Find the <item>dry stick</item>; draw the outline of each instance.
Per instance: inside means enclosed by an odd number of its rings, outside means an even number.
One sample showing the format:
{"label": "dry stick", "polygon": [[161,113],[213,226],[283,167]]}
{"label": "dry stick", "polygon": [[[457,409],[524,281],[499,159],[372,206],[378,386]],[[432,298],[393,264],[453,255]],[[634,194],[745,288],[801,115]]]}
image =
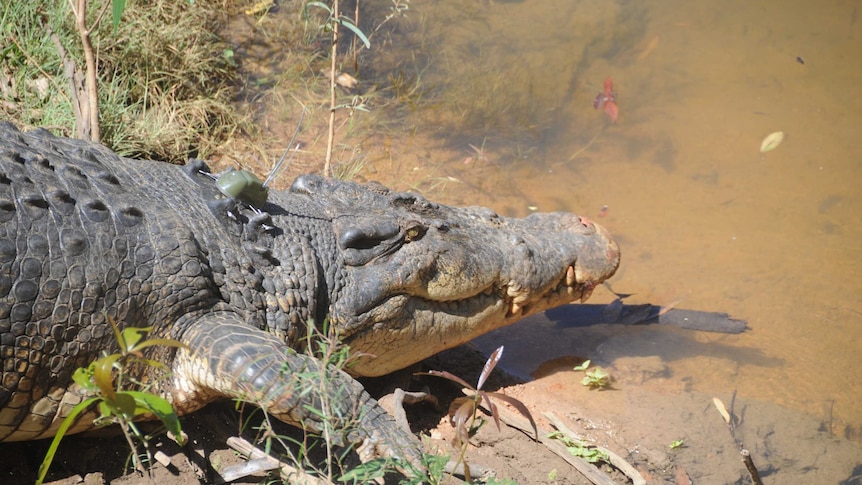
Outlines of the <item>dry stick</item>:
{"label": "dry stick", "polygon": [[251,461],[241,465],[229,467],[222,472],[220,478],[225,482],[231,482],[257,472],[279,468],[283,478],[287,479],[290,484],[321,485],[332,484],[329,481],[312,476],[300,469],[295,468],[272,457],[257,448],[246,440],[240,437],[229,437],[227,441],[227,445]]}
{"label": "dry stick", "polygon": [[736,391],[734,391],[731,403],[731,411],[728,412],[723,403],[719,398],[713,397],[713,403],[725,421],[727,425],[732,438],[737,446],[742,457],[742,460],[755,485],[763,485],[757,469],[754,464],[749,451],[744,446],[742,442],[735,436],[735,417],[732,411],[736,395]]}
{"label": "dry stick", "polygon": [[[620,456],[606,448],[596,445],[592,446],[607,455],[611,464],[622,472],[632,480],[633,485],[645,485],[646,481],[642,475],[630,464]],[[574,440],[579,441],[584,441],[565,425],[563,421],[551,412],[544,412],[543,414],[556,429],[560,432]]]}
{"label": "dry stick", "polygon": [[332,42],[331,55],[330,80],[330,112],[328,130],[328,138],[324,170],[323,176],[327,177],[331,177],[331,164],[332,152],[334,141],[335,125],[336,95],[337,53],[339,18],[340,14],[339,9],[339,0],[333,0]]}
{"label": "dry stick", "polygon": [[[570,464],[586,478],[594,484],[599,485],[615,485],[615,482],[606,474],[582,458],[573,456],[561,442],[555,439],[547,438],[548,430],[539,429],[539,442],[545,446],[552,452]],[[532,426],[527,419],[503,406],[498,406],[497,411],[500,418],[506,424],[523,432],[528,435],[532,436],[533,430]],[[467,390],[462,390],[466,395],[471,395],[473,391]],[[481,407],[489,412],[484,406]]]}

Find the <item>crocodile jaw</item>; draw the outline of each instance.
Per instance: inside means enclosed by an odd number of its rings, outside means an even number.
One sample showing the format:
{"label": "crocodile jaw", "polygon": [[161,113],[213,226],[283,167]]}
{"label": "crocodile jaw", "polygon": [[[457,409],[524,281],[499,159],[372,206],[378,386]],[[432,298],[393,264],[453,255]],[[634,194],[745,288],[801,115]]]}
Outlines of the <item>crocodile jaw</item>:
{"label": "crocodile jaw", "polygon": [[619,262],[619,248],[602,227],[582,218],[577,220],[593,232],[589,244],[580,245],[578,257],[571,263],[561,267],[557,274],[538,288],[529,288],[522,279],[514,277],[491,286],[472,296],[455,300],[442,301],[406,294],[396,294],[381,302],[358,318],[369,323],[345,339],[353,351],[361,355],[349,371],[353,374],[367,376],[380,376],[404,368],[441,351],[454,347],[493,330],[516,322],[526,316],[575,301],[585,302],[596,286],[614,274]]}
{"label": "crocodile jaw", "polygon": [[[574,266],[569,266],[553,289],[540,296],[519,292],[511,297],[506,287],[488,294],[484,293],[463,301],[442,303],[401,295],[393,296],[384,303],[376,307],[366,316],[378,322],[366,331],[355,334],[348,341],[352,350],[363,354],[348,371],[357,375],[372,376],[384,375],[406,367],[441,351],[454,347],[495,329],[514,323],[527,315],[575,301],[583,301],[588,297],[597,283],[573,281],[571,277],[575,274]],[[400,317],[404,313],[411,313],[413,318],[407,319]],[[396,308],[395,314],[388,314],[388,308]],[[407,325],[396,323],[407,320]]]}

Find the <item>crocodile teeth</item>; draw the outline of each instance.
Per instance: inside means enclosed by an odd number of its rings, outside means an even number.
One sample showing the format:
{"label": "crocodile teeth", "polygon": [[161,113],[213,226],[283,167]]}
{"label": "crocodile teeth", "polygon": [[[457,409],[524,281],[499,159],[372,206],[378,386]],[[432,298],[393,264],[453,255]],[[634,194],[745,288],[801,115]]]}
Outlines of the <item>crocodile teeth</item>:
{"label": "crocodile teeth", "polygon": [[520,314],[521,310],[521,308],[520,304],[516,303],[513,301],[510,306],[509,313],[509,315],[515,315]]}
{"label": "crocodile teeth", "polygon": [[574,286],[576,282],[575,272],[573,266],[571,265],[567,267],[566,274],[566,285],[570,287]]}

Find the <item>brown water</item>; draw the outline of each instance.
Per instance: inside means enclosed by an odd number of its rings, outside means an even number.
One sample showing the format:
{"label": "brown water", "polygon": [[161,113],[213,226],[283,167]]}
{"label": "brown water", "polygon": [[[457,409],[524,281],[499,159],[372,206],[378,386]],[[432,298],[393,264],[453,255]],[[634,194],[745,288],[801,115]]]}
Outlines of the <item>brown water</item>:
{"label": "brown water", "polygon": [[[675,1],[441,1],[411,3],[408,19],[398,31],[372,39],[380,50],[371,58],[380,80],[395,74],[418,81],[417,107],[362,143],[366,165],[360,177],[380,180],[399,189],[414,188],[447,203],[487,205],[506,215],[523,216],[532,210],[577,212],[603,223],[620,242],[624,262],[611,283],[616,292],[635,294],[626,303],[667,304],[681,298],[680,308],[726,312],[749,321],[750,331],[737,336],[693,332],[629,331],[622,343],[604,330],[550,328],[546,339],[508,341],[505,360],[534,363],[581,352],[576,341],[596,345],[585,351],[611,365],[619,354],[658,355],[668,370],[663,387],[725,397],[735,390],[739,396],[807,413],[837,436],[862,441],[862,49],[861,3],[851,1],[691,2]],[[591,104],[607,76],[613,78],[620,115],[616,125]],[[774,151],[760,153],[761,140],[780,129],[787,137]],[[614,295],[600,287],[591,302],[610,302]]]}
{"label": "brown water", "polygon": [[[840,436],[862,439],[862,109],[862,24],[857,19],[862,6],[853,1],[809,2],[610,2],[586,1],[458,2],[414,3],[408,29],[378,60],[381,69],[418,74],[432,101],[410,118],[416,134],[405,141],[391,136],[380,142],[390,148],[371,157],[366,176],[418,188],[450,202],[488,205],[508,215],[525,215],[531,210],[569,210],[595,218],[619,238],[624,261],[611,286],[618,292],[635,294],[628,302],[668,303],[683,297],[680,307],[726,312],[749,321],[751,331],[739,336],[694,333],[690,340],[699,346],[668,361],[673,381],[685,382],[687,389],[714,394],[737,390],[740,396],[777,403],[821,418]],[[616,125],[591,103],[609,75],[614,79],[620,115]],[[787,136],[774,151],[760,153],[761,139],[779,129]],[[611,301],[610,292],[597,291],[593,301]]]}

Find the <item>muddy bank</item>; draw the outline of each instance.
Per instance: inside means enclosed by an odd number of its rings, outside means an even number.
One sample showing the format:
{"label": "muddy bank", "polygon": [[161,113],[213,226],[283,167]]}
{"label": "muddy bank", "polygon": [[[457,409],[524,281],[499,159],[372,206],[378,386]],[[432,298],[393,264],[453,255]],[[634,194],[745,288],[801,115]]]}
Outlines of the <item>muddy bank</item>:
{"label": "muddy bank", "polygon": [[[542,367],[543,378],[518,385],[516,376],[495,371],[486,388],[501,391],[525,402],[542,430],[552,429],[543,413],[553,412],[586,441],[606,448],[630,462],[649,483],[678,483],[683,474],[696,483],[748,483],[749,479],[736,446],[709,395],[682,389],[662,377],[663,368],[659,358],[628,356],[605,368],[616,378],[612,390],[592,391],[580,384],[582,373],[572,371],[571,361],[559,359]],[[829,433],[828,424],[787,408],[738,396],[733,409],[741,420],[736,435],[750,451],[765,483],[813,483],[858,484],[862,473],[858,446]],[[587,484],[592,483],[570,465],[522,432],[504,425],[499,432],[489,419],[473,439],[467,455],[469,462],[494,471],[496,476],[521,483]],[[63,484],[86,483],[148,483],[147,479],[125,469],[127,449],[122,436],[95,438],[72,436],[64,441],[48,480]],[[225,438],[238,428],[238,417],[228,402],[184,418],[185,429],[198,446],[206,450],[213,470],[242,462],[225,444]],[[425,377],[413,383],[415,387],[427,386],[442,400],[440,409],[424,404],[407,409],[413,429],[425,435],[428,451],[452,453],[449,442],[454,433],[444,410],[459,391],[440,379]],[[8,443],[0,445],[0,476],[6,484],[31,484],[48,442]],[[169,466],[156,465],[154,472],[158,485],[177,485],[198,482],[199,474],[179,448],[169,440],[157,439],[154,446],[172,458]],[[443,353],[423,363],[428,368],[447,370],[474,381],[485,360],[474,348],[465,346]],[[615,483],[630,483],[623,474],[607,465],[601,467]],[[260,483],[268,478],[260,473],[236,483]],[[370,387],[383,387],[392,379],[382,378],[369,383]],[[670,444],[682,440],[682,446],[672,450]],[[719,396],[729,404],[731,396]]]}

